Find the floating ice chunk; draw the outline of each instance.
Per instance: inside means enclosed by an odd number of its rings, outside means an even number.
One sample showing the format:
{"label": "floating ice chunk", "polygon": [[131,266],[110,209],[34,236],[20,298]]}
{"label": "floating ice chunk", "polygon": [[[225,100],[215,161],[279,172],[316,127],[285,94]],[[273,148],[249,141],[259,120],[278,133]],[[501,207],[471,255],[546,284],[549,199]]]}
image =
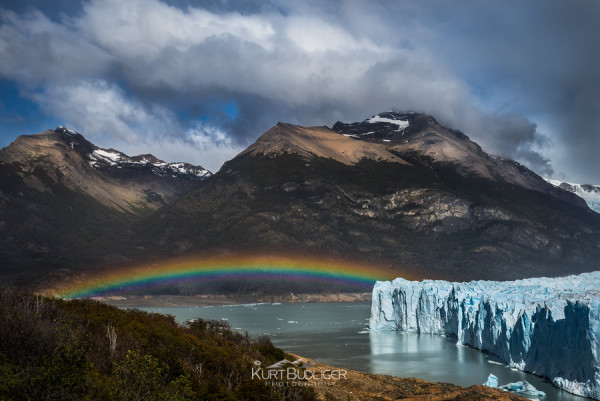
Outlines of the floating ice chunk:
{"label": "floating ice chunk", "polygon": [[514,393],[521,396],[530,397],[538,397],[542,398],[545,397],[545,393],[537,389],[532,385],[526,381],[518,381],[520,382],[510,383],[505,385],[499,386],[500,389]]}
{"label": "floating ice chunk", "polygon": [[487,386],[493,388],[498,388],[498,379],[495,375],[491,374],[490,374],[487,379],[485,383],[482,384],[485,386]]}

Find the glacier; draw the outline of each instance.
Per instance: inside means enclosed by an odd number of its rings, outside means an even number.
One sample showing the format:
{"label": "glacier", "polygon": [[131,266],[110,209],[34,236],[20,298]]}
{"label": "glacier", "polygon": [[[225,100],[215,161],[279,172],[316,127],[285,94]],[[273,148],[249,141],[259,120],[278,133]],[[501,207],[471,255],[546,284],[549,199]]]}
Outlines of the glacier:
{"label": "glacier", "polygon": [[456,337],[458,344],[467,345],[491,354],[508,366],[550,379],[554,385],[571,393],[600,400],[600,271],[558,278],[533,278],[507,282],[489,281],[454,282],[437,280],[411,281],[400,278],[391,281],[378,281],[373,288],[371,314],[369,325],[371,330],[393,330],[422,333],[431,333]]}

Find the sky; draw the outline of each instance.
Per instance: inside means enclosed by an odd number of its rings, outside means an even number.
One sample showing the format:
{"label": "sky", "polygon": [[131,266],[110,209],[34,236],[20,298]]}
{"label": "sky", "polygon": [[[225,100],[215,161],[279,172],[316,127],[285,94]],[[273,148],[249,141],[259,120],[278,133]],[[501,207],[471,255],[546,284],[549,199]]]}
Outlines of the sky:
{"label": "sky", "polygon": [[150,153],[166,161],[188,161],[216,172],[226,160],[231,159],[279,121],[308,126],[360,121],[385,110],[421,111],[433,115],[442,125],[463,131],[489,153],[518,160],[542,176],[582,183],[600,184],[600,1],[578,0],[485,1],[475,0],[382,1],[194,0],[1,0],[0,5],[0,147],[7,146],[20,134],[33,134],[61,125],[78,131],[98,146],[118,149],[130,155]]}

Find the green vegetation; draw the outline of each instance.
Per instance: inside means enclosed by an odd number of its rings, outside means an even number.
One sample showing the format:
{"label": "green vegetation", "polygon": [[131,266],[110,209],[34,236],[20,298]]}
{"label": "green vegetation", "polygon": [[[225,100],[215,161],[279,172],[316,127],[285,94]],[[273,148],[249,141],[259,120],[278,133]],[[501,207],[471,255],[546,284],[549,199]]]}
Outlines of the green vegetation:
{"label": "green vegetation", "polygon": [[267,337],[254,341],[250,336],[232,332],[226,322],[198,320],[183,326],[178,325],[173,317],[132,310],[125,311],[91,300],[64,301],[26,294],[9,288],[0,288],[0,399],[7,400],[309,400],[315,397],[312,389],[304,387],[274,387],[252,378],[251,369],[255,360],[260,360],[265,367],[286,357],[283,351],[273,346]]}

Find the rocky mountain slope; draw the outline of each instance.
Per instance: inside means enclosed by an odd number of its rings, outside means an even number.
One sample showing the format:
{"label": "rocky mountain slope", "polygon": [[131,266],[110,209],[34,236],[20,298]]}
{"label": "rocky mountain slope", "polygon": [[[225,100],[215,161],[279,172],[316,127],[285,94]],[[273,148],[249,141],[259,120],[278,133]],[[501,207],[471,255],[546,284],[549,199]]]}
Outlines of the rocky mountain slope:
{"label": "rocky mountain slope", "polygon": [[586,205],[582,200],[567,193],[548,185],[542,178],[526,167],[515,161],[487,154],[474,142],[461,132],[443,127],[431,116],[418,113],[402,113],[386,112],[361,122],[346,124],[338,121],[332,129],[340,134],[372,143],[384,144],[392,152],[403,154],[415,153],[428,158],[430,163],[452,165],[458,173],[465,177],[472,175],[490,180],[498,180],[521,187],[545,193],[580,206]]}
{"label": "rocky mountain slope", "polygon": [[589,207],[596,212],[600,213],[600,185],[579,184],[564,182],[557,180],[553,180],[547,179],[548,182],[555,186],[573,193],[585,200]]}
{"label": "rocky mountain slope", "polygon": [[166,163],[150,155],[130,157],[113,149],[103,149],[95,146],[78,133],[60,126],[56,129],[35,135],[20,136],[10,145],[0,151],[0,257],[3,261],[3,273],[47,269],[90,263],[100,263],[104,261],[97,251],[104,244],[100,239],[122,229],[138,219],[181,196],[212,174],[201,167],[182,163]]}
{"label": "rocky mountain slope", "polygon": [[582,199],[567,191],[549,184],[535,173],[518,163],[489,155],[462,133],[441,126],[431,116],[415,113],[383,113],[363,122],[348,124],[338,122],[332,127],[303,127],[280,123],[265,133],[253,145],[223,166],[219,172],[186,195],[133,226],[130,234],[134,246],[122,247],[119,252],[133,258],[171,254],[188,254],[206,250],[283,252],[287,251],[318,252],[378,262],[398,271],[424,277],[459,280],[482,279],[512,279],[530,276],[559,275],[596,269],[600,254],[600,216],[590,210]]}

